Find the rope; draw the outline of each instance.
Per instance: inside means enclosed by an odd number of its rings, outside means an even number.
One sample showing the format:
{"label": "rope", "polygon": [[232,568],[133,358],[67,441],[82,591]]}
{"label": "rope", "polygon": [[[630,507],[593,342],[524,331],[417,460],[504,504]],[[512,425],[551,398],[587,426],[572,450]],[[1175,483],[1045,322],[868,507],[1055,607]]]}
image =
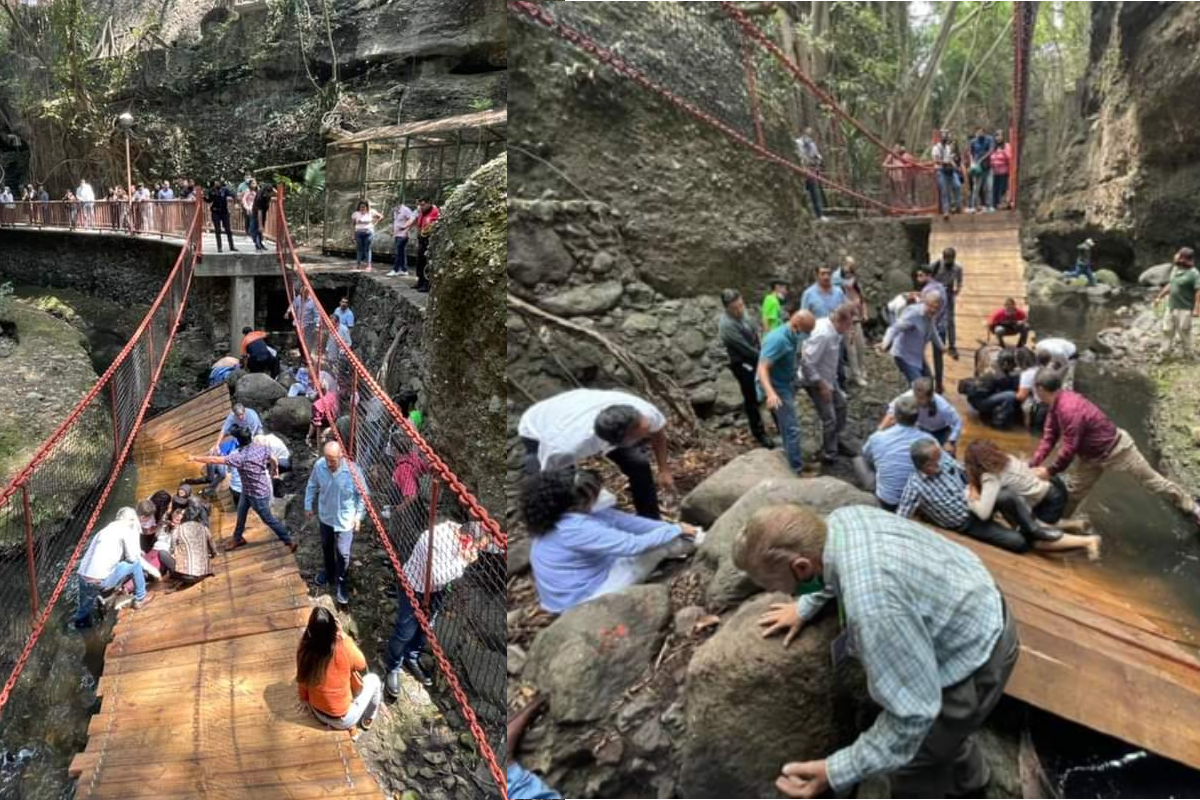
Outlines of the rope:
{"label": "rope", "polygon": [[[122,360],[139,344],[177,279],[184,282],[179,306],[172,320],[166,345],[162,350],[129,434],[114,464],[108,480],[63,571],[45,607],[37,619],[18,660],[0,692],[0,716],[26,664],[86,544],[114,486],[144,420],[184,310],[189,292],[199,249],[201,212],[198,205],[186,241],[167,279],[143,321],[118,359]],[[102,378],[76,407],[47,443],[50,447],[61,438],[69,423],[78,419],[106,381],[111,379],[114,370],[111,366]],[[17,479],[27,478],[37,463],[31,462]],[[49,448],[44,445],[34,462],[41,462]],[[6,502],[11,493],[7,490],[0,503]]]}
{"label": "rope", "polygon": [[933,207],[917,209],[893,206],[866,195],[810,169],[790,161],[759,145],[728,125],[680,97],[644,74],[576,29],[556,20],[539,4],[530,0],[507,0],[507,8],[541,25],[620,75],[668,101],[689,116],[715,129],[730,139],[765,159],[886,213],[907,215],[932,213]]}
{"label": "rope", "polygon": [[[364,499],[368,515],[439,667],[497,786],[507,800],[505,774],[468,699],[459,679],[435,634],[433,627],[407,578],[400,558],[385,531],[387,527],[376,508],[374,500],[359,471],[353,468],[350,473],[360,494]],[[360,381],[365,383],[384,404],[388,413],[420,449],[430,466],[454,491],[458,498],[486,528],[502,548],[507,549],[507,540],[499,526],[437,455],[375,381],[362,363],[341,338],[335,325],[319,303],[316,308],[321,327],[317,347],[321,346],[320,334],[332,338]],[[310,298],[316,295],[296,255],[284,212],[284,189],[280,187],[275,209],[280,223],[278,256],[290,307],[294,308],[293,272]],[[327,393],[320,378],[319,361],[314,359],[307,342],[301,313],[293,313],[293,321],[302,355],[320,395]],[[335,422],[329,426],[345,453],[351,453]],[[431,545],[426,552],[427,564],[433,564],[434,550]],[[351,397],[350,402],[355,403],[357,398]]]}

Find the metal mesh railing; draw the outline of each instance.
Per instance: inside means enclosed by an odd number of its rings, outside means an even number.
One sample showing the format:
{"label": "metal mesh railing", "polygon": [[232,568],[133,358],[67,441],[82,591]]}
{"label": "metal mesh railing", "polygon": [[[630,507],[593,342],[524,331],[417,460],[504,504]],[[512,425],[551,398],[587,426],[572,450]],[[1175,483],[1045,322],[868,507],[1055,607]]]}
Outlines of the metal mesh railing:
{"label": "metal mesh railing", "polygon": [[505,569],[508,542],[503,531],[415,429],[401,408],[403,402],[387,396],[352,351],[352,331],[342,328],[322,309],[298,260],[283,218],[282,191],[274,213],[280,216],[277,250],[303,358],[319,394],[314,404],[314,420],[324,421],[360,470],[355,479],[367,499],[368,514],[398,578],[401,601],[416,607],[418,620],[437,664],[442,686],[452,695],[499,789],[505,785],[496,752],[503,742],[506,669]]}
{"label": "metal mesh railing", "polygon": [[144,418],[185,305],[202,240],[194,203],[185,243],[165,283],[138,329],[105,373],[0,494],[0,609],[0,676],[4,680],[0,695],[1,716],[28,658],[66,586],[83,551]]}
{"label": "metal mesh railing", "polygon": [[[129,201],[98,200],[89,202],[73,201],[16,201],[0,204],[0,225],[13,227],[58,228],[106,233],[121,233],[165,237],[186,238],[197,210],[201,212],[203,232],[213,233],[210,205],[192,200],[165,200]],[[248,235],[247,217],[236,199],[227,200],[232,233],[239,235]],[[275,242],[277,226],[276,215],[269,213],[260,217],[264,239]]]}
{"label": "metal mesh railing", "polygon": [[[844,211],[898,214],[930,213],[936,206],[936,189],[932,165],[891,149],[895,143],[882,141],[789,59],[777,44],[779,20],[773,15],[751,21],[733,3],[559,3],[510,0],[507,5],[516,19],[541,26],[623,77],[663,99],[747,149],[814,182],[825,195],[825,206]],[[810,126],[823,159],[820,166],[801,161],[795,140]],[[807,118],[801,110],[804,100],[817,110]]]}

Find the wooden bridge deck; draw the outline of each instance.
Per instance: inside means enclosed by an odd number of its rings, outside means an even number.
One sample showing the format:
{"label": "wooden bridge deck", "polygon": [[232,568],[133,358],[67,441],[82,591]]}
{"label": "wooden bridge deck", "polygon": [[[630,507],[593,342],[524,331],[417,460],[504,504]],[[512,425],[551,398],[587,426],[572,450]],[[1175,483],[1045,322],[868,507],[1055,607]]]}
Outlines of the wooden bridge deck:
{"label": "wooden bridge deck", "polygon": [[[1019,624],[1022,652],[1007,693],[1035,706],[1196,768],[1200,765],[1200,659],[1196,648],[1157,608],[1158,599],[1139,595],[1081,558],[1013,554],[961,536],[948,534],[977,553],[995,576]],[[1030,454],[1037,441],[1023,430],[997,431],[982,425],[956,390],[958,379],[971,375],[977,340],[983,337],[986,317],[1012,295],[1023,307],[1025,300],[1024,264],[1020,256],[1019,217],[1012,211],[952,218],[951,222],[933,219],[929,245],[931,256],[937,258],[944,247],[953,246],[965,270],[964,289],[956,304],[960,361],[946,360],[946,394],[964,416],[965,428],[959,451],[976,438],[992,438],[1010,452]]]}
{"label": "wooden bridge deck", "polygon": [[[89,724],[87,748],[70,763],[70,775],[79,779],[76,798],[155,798],[161,800],[296,800],[321,797],[384,798],[347,733],[328,730],[299,707],[294,680],[296,645],[310,611],[307,590],[292,555],[252,513],[246,534],[251,545],[226,555],[219,547],[212,577],[186,590],[158,595],[144,610],[121,610],[97,691],[102,705]],[[199,475],[201,467],[187,462],[186,455],[208,449],[230,407],[225,387],[218,387],[145,424],[132,453],[138,468],[137,497],[146,497],[159,489],[174,490],[182,479]],[[235,515],[214,505],[212,521],[215,541],[232,531]]]}

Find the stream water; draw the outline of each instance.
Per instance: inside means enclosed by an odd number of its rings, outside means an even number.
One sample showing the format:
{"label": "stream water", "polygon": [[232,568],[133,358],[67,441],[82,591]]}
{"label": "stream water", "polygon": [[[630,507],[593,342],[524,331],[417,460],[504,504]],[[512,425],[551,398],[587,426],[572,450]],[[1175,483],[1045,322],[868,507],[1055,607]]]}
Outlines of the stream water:
{"label": "stream water", "polygon": [[[1104,537],[1104,554],[1100,564],[1092,565],[1113,587],[1154,600],[1154,614],[1169,622],[1186,640],[1197,641],[1200,636],[1200,541],[1192,524],[1125,475],[1105,475],[1080,508]],[[1033,713],[1029,721],[1034,743],[1055,790],[1062,797],[1138,798],[1143,797],[1200,797],[1200,773],[1045,713]],[[1082,363],[1077,368],[1077,387],[1132,436],[1152,464],[1156,459],[1150,441],[1149,420],[1153,399],[1152,385],[1144,375],[1108,364]],[[1086,348],[1100,330],[1120,324],[1114,316],[1116,305],[1098,306],[1082,298],[1069,298],[1064,302],[1031,308],[1031,320],[1040,337],[1063,336]]]}

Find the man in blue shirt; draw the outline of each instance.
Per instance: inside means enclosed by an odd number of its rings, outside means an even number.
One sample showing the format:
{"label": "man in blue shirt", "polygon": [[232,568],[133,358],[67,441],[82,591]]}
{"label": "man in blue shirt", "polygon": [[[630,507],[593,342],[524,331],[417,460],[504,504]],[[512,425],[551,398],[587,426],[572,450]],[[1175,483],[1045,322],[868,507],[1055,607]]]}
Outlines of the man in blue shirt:
{"label": "man in blue shirt", "polygon": [[787,324],[772,331],[763,341],[757,369],[758,382],[766,398],[767,405],[774,415],[789,465],[795,473],[800,474],[803,465],[801,452],[799,420],[796,409],[794,388],[797,376],[796,358],[798,349],[814,328],[816,321],[811,311],[799,310],[792,315]]}
{"label": "man in blue shirt", "polygon": [[349,306],[349,301],[348,297],[342,297],[339,302],[339,306],[334,310],[331,316],[347,328],[353,328],[355,323],[355,317],[353,312]]}
{"label": "man in blue shirt", "polygon": [[218,454],[221,445],[224,440],[232,436],[231,431],[235,425],[245,428],[251,437],[258,435],[263,432],[263,427],[259,416],[254,409],[248,409],[241,403],[236,403],[225,419],[216,441],[210,450],[210,454]]}
{"label": "man in blue shirt", "polygon": [[951,456],[955,455],[957,443],[961,435],[963,427],[961,416],[949,401],[935,393],[932,380],[926,377],[922,377],[913,382],[911,389],[897,397],[888,407],[887,412],[879,427],[879,431],[888,428],[895,424],[894,408],[896,402],[903,398],[915,399],[919,415],[916,427],[934,437]]}
{"label": "man in blue shirt", "polygon": [[996,147],[994,139],[985,132],[984,128],[979,127],[970,142],[971,172],[974,178],[967,211],[993,212],[995,208],[991,205],[992,191],[992,178],[990,158]]}
{"label": "man in blue shirt", "polygon": [[855,459],[854,466],[860,482],[866,490],[873,490],[882,507],[889,511],[895,511],[899,505],[906,483],[915,470],[911,455],[911,449],[914,442],[925,440],[936,441],[932,436],[916,427],[918,413],[916,401],[910,397],[900,397],[893,406],[896,425],[874,433],[866,440],[861,457]]}
{"label": "man in blue shirt", "polygon": [[801,298],[801,309],[810,311],[817,320],[822,319],[831,315],[835,309],[846,303],[846,294],[842,287],[833,284],[833,268],[829,266],[820,266],[817,271],[817,282],[806,289]]}
{"label": "man in blue shirt", "polygon": [[336,601],[342,605],[347,605],[349,601],[344,585],[353,537],[358,530],[365,512],[365,501],[356,483],[356,478],[365,487],[365,482],[356,465],[343,457],[338,441],[329,441],[324,448],[324,457],[313,465],[307,485],[304,504],[306,519],[313,516],[314,499],[317,499],[318,515],[325,570],[316,577],[319,586],[331,581],[336,587]]}
{"label": "man in blue shirt", "polygon": [[882,341],[878,346],[879,350],[890,354],[906,381],[910,384],[921,376],[929,376],[929,369],[924,358],[926,344],[933,341],[935,348],[941,348],[942,342],[938,334],[935,321],[944,302],[941,294],[931,294],[923,298],[923,302],[909,306],[903,310],[897,320],[887,330]]}

